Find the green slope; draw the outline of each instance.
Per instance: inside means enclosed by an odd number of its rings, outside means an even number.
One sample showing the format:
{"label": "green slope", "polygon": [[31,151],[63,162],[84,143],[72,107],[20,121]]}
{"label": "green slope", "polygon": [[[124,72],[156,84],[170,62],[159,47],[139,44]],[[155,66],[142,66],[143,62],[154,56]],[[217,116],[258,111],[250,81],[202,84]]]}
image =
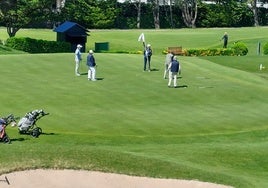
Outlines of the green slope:
{"label": "green slope", "polygon": [[[26,135],[18,135],[17,130],[9,126],[7,131],[13,139],[13,145],[1,145],[1,168],[0,173],[13,170],[32,168],[69,168],[108,171],[130,174],[173,178],[194,179],[231,185],[238,187],[266,187],[268,183],[266,179],[268,163],[267,158],[267,127],[268,117],[267,80],[258,74],[216,64],[204,59],[184,57],[180,58],[183,71],[178,81],[181,87],[176,89],[167,87],[167,80],[162,79],[164,56],[154,55],[152,65],[154,72],[142,72],[142,55],[95,54],[98,66],[97,71],[98,82],[89,82],[85,74],[80,77],[74,77],[74,71],[73,54],[40,54],[38,55],[11,55],[1,56],[0,62],[1,70],[1,116],[11,112],[18,116],[22,116],[27,112],[36,108],[42,108],[51,114],[37,123],[46,133],[36,140]],[[81,70],[83,74],[87,71],[84,60]]]}

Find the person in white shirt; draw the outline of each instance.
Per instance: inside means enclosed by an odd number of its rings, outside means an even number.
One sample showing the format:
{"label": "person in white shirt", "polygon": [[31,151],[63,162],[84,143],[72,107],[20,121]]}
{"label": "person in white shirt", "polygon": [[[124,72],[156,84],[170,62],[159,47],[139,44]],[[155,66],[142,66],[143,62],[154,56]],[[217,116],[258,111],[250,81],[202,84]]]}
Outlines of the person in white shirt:
{"label": "person in white shirt", "polygon": [[172,62],[173,58],[174,55],[172,55],[174,54],[169,51],[166,56],[166,58],[164,64],[164,78],[165,80],[167,75],[169,71],[169,69],[168,68],[170,63]]}
{"label": "person in white shirt", "polygon": [[78,44],[76,49],[75,52],[75,74],[76,76],[80,76],[79,67],[80,67],[80,63],[82,59],[81,51],[80,50],[82,47],[82,45]]}

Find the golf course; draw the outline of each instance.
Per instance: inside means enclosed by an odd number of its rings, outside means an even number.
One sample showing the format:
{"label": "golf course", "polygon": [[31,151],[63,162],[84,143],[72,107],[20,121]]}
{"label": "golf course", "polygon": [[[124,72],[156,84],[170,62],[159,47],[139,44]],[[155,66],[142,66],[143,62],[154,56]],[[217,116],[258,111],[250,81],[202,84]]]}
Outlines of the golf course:
{"label": "golf course", "polygon": [[[203,181],[232,186],[238,188],[263,188],[268,187],[268,68],[267,55],[257,54],[259,42],[263,46],[268,40],[268,27],[251,27],[247,28],[176,29],[172,30],[91,30],[87,39],[86,50],[94,49],[95,42],[109,42],[109,51],[101,53],[94,53],[97,65],[96,74],[97,82],[87,81],[86,53],[82,53],[82,60],[80,68],[81,76],[74,76],[74,53],[32,54],[14,50],[0,44],[1,92],[1,105],[0,118],[12,113],[17,117],[22,117],[28,112],[35,109],[42,109],[50,114],[39,120],[37,124],[44,131],[37,139],[27,135],[19,135],[17,127],[7,126],[6,131],[12,142],[8,144],[0,143],[0,175],[9,172],[33,169],[75,169],[116,173],[139,176]],[[164,51],[171,46],[180,46],[184,49],[222,48],[222,36],[225,31],[229,34],[228,48],[238,41],[245,43],[248,49],[247,56],[203,56],[197,57],[177,56],[182,68],[182,72],[178,79],[178,88],[168,88],[168,79],[163,79],[165,55]],[[48,29],[20,29],[16,36],[56,41],[56,33]],[[146,42],[151,44],[153,51],[151,66],[152,72],[143,72],[143,46],[137,39],[142,32],[145,36]],[[8,37],[5,28],[0,28],[0,40],[5,41]],[[260,70],[260,63],[264,68]]]}

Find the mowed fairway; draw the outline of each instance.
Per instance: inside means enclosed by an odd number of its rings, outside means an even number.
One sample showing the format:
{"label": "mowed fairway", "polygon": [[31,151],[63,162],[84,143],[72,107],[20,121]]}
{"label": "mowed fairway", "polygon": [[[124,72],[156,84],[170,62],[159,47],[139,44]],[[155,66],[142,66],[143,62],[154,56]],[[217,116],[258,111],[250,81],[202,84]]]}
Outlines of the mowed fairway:
{"label": "mowed fairway", "polygon": [[[163,80],[163,67],[164,55],[154,55],[152,63],[153,72],[142,72],[142,55],[112,54],[101,54],[95,53],[95,57],[98,65],[97,72],[98,82],[87,81],[87,74],[78,77],[74,76],[73,54],[38,54],[34,55],[24,54],[1,56],[1,116],[12,113],[18,116],[22,116],[29,111],[42,108],[51,114],[36,122],[45,132],[39,138],[35,139],[27,135],[19,135],[16,128],[8,127],[7,131],[12,140],[12,145],[1,144],[0,173],[18,170],[37,168],[63,168],[96,170],[144,176],[186,179],[195,179],[240,187],[257,187],[262,188],[268,186],[268,140],[267,136],[268,120],[268,80],[256,74],[231,68],[193,57],[180,57],[183,71],[178,81],[180,88],[167,88],[167,80]],[[86,54],[83,54],[81,72],[86,74],[87,69],[85,65]]]}

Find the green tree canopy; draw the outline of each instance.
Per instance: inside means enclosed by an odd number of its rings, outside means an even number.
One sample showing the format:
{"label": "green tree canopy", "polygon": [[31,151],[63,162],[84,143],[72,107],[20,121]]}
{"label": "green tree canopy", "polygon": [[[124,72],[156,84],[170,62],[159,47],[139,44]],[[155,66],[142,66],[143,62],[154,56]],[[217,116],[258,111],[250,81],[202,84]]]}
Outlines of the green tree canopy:
{"label": "green tree canopy", "polygon": [[66,1],[65,5],[62,9],[60,15],[62,20],[66,20],[73,21],[82,25],[88,28],[95,28],[102,29],[109,28],[113,27],[117,13],[116,4],[116,0],[97,0],[99,1],[93,0],[68,0],[70,1]]}
{"label": "green tree canopy", "polygon": [[0,3],[0,18],[1,22],[3,22],[7,28],[7,32],[9,36],[10,37],[11,37],[15,36],[17,31],[32,22],[37,21],[45,17],[46,17],[52,13],[51,9],[52,1],[53,0],[1,0]]}

